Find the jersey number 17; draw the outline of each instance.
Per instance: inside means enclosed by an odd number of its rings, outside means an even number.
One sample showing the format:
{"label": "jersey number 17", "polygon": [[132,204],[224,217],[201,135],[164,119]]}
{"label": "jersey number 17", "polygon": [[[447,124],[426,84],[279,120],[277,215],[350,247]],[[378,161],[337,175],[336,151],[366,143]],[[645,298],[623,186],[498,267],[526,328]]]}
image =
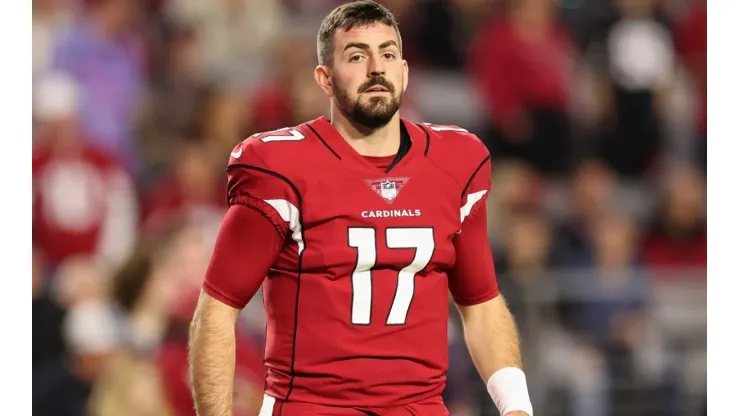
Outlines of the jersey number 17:
{"label": "jersey number 17", "polygon": [[[386,228],[386,243],[389,249],[416,249],[415,255],[411,263],[399,271],[395,296],[386,320],[387,325],[404,325],[414,296],[415,280],[416,274],[427,266],[432,257],[435,245],[433,230],[430,226],[423,228]],[[372,300],[372,271],[377,261],[376,234],[376,229],[367,227],[349,227],[348,232],[348,244],[357,250],[357,261],[352,277],[352,298],[351,319],[353,325],[369,325],[371,320]]]}

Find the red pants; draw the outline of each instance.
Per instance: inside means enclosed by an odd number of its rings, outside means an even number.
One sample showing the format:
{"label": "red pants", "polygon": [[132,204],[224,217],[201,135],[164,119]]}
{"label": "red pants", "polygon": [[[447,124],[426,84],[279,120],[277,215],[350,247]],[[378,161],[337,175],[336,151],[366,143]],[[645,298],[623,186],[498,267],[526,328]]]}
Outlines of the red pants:
{"label": "red pants", "polygon": [[298,402],[287,402],[267,396],[264,396],[262,408],[258,416],[449,416],[449,413],[443,402],[441,397],[434,397],[415,403],[394,407],[379,407],[363,408],[337,407]]}

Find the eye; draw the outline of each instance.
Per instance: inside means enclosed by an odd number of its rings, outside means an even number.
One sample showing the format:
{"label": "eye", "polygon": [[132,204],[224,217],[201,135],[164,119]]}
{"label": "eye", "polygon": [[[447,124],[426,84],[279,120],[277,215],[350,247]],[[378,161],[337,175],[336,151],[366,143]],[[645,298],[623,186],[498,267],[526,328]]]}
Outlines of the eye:
{"label": "eye", "polygon": [[390,60],[391,60],[395,58],[395,54],[391,52],[386,52],[382,55],[385,59]]}
{"label": "eye", "polygon": [[357,54],[350,56],[349,61],[352,62],[359,62],[362,60],[363,56],[360,54]]}

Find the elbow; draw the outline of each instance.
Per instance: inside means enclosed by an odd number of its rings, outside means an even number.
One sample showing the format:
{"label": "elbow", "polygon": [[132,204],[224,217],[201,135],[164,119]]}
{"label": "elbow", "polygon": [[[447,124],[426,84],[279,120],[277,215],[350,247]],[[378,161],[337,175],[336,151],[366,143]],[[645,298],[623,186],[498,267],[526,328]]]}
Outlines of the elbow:
{"label": "elbow", "polygon": [[459,305],[458,307],[463,321],[465,325],[475,324],[476,323],[490,321],[492,318],[495,319],[504,315],[510,315],[508,307],[502,294],[498,293],[496,296],[488,300],[473,305],[465,306]]}

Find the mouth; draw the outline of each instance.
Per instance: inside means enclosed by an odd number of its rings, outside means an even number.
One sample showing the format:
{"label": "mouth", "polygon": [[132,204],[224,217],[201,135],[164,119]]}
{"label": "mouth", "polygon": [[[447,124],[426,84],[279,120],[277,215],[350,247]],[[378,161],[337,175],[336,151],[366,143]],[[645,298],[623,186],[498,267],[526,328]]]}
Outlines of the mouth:
{"label": "mouth", "polygon": [[389,90],[388,89],[384,87],[379,85],[376,85],[372,87],[365,90],[364,92],[369,93],[380,93],[389,92]]}

